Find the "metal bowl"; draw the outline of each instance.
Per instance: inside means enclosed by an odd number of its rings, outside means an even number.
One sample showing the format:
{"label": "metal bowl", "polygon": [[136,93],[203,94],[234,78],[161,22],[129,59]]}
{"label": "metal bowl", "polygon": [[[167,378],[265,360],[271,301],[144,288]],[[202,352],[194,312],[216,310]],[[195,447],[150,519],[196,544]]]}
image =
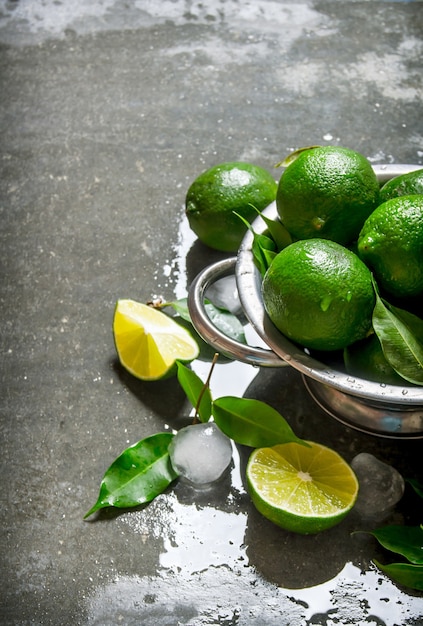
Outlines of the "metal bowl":
{"label": "metal bowl", "polygon": [[[349,375],[339,366],[318,361],[300,347],[289,340],[275,327],[266,314],[261,295],[261,276],[254,262],[252,251],[253,234],[248,231],[242,242],[236,259],[228,259],[208,268],[198,276],[191,286],[188,301],[193,323],[200,335],[217,350],[232,358],[256,365],[274,367],[289,365],[301,372],[306,387],[318,405],[330,415],[347,425],[364,432],[390,438],[423,438],[423,387],[381,384]],[[257,333],[270,349],[247,347],[228,338],[212,325],[204,308],[204,296],[210,284],[234,269],[239,298],[246,317]],[[381,184],[393,177],[420,168],[413,165],[386,165],[373,167]],[[259,216],[253,224],[253,230],[257,233],[265,232],[267,226]],[[265,215],[273,219],[277,217],[276,203],[272,203],[265,211]]]}

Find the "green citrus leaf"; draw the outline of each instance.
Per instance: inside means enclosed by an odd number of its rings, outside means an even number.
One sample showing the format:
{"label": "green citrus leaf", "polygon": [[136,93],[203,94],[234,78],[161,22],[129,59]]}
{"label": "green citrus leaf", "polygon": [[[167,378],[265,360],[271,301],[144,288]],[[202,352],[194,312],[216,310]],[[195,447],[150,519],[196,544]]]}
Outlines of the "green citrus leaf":
{"label": "green citrus leaf", "polygon": [[388,308],[395,315],[408,327],[419,343],[423,343],[423,320],[416,315],[406,310],[397,307],[383,300],[384,303]]}
{"label": "green citrus leaf", "polygon": [[292,238],[290,234],[284,225],[278,219],[274,220],[266,216],[255,207],[253,207],[264,221],[268,229],[271,238],[274,242],[278,251],[283,249],[288,246],[292,242]]}
{"label": "green citrus leaf", "polygon": [[191,319],[187,303],[187,298],[182,298],[175,301],[165,303],[161,306],[168,306],[172,307],[179,316],[186,321],[191,323]]}
{"label": "green citrus leaf", "polygon": [[416,590],[423,591],[423,566],[405,563],[395,563],[387,565],[383,565],[374,559],[374,562],[380,570],[384,572],[389,577],[400,585],[411,588]]}
{"label": "green citrus leaf", "polygon": [[265,235],[259,235],[255,234],[251,250],[253,254],[254,260],[262,276],[264,276],[266,272],[276,255],[276,247],[274,241]]}
{"label": "green citrus leaf", "polygon": [[252,252],[254,260],[262,276],[263,276],[270,265],[277,252],[277,247],[275,241],[263,234],[256,233],[249,222],[242,216],[234,212],[243,222],[253,235]]}
{"label": "green citrus leaf", "polygon": [[180,362],[177,362],[177,377],[180,384],[194,408],[196,407],[201,394],[202,394],[200,403],[198,407],[198,414],[201,422],[207,422],[211,415],[212,399],[210,389],[204,385],[203,381],[197,376],[197,374]]}
{"label": "green citrus leaf", "polygon": [[275,243],[278,251],[280,251],[292,243],[292,238],[290,234],[284,225],[278,220],[273,220],[267,217],[262,215],[262,218],[265,222],[269,231],[271,236]]}
{"label": "green citrus leaf", "polygon": [[391,551],[403,556],[409,561],[414,564],[418,564],[423,565],[423,530],[420,526],[390,525],[375,530],[370,533],[374,536],[383,547]]}
{"label": "green citrus leaf", "polygon": [[416,479],[406,479],[406,483],[407,481],[409,483],[420,498],[423,498],[423,483]]}
{"label": "green citrus leaf", "polygon": [[262,276],[265,274],[277,253],[275,244],[273,240],[262,234],[255,234],[252,246],[252,251],[254,259]]}
{"label": "green citrus leaf", "polygon": [[165,490],[168,486],[178,475],[171,465],[168,453],[168,447],[174,435],[170,433],[158,433],[140,441],[126,449],[112,464],[105,473],[101,485],[98,499],[94,506],[85,514],[84,519],[100,509],[110,506],[121,508],[133,507],[149,502]]}
{"label": "green citrus leaf", "polygon": [[297,158],[302,152],[321,147],[322,146],[316,145],[310,145],[312,146],[308,146],[300,148],[296,150],[291,153],[282,161],[276,164],[275,167],[288,167],[291,163],[297,159]]}
{"label": "green citrus leaf", "polygon": [[[396,313],[395,308],[382,300],[375,289],[376,295],[376,302],[373,314],[373,327],[381,343],[385,357],[393,368],[404,378],[410,382],[419,385],[423,384],[423,345],[417,338],[410,325],[410,317],[420,319],[407,312]],[[414,324],[418,324],[414,319]]]}
{"label": "green citrus leaf", "polygon": [[226,396],[215,400],[212,405],[212,413],[215,422],[223,432],[237,443],[255,448],[271,446],[281,443],[296,442],[308,446],[308,444],[296,436],[287,422],[278,412],[267,404],[258,400]]}
{"label": "green citrus leaf", "polygon": [[226,335],[240,343],[246,344],[247,343],[242,324],[237,317],[228,311],[218,307],[209,301],[205,301],[205,309],[209,318],[218,329]]}

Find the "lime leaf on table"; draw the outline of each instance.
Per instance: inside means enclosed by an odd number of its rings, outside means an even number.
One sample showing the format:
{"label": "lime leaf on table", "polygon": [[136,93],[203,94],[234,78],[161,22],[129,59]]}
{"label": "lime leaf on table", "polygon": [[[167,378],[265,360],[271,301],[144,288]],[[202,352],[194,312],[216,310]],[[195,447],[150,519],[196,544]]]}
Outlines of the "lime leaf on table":
{"label": "lime leaf on table", "polygon": [[412,314],[391,305],[382,299],[375,288],[376,300],[372,321],[375,332],[379,339],[386,359],[395,370],[404,378],[411,383],[419,385],[423,384],[423,344],[418,338],[422,336],[423,320]]}
{"label": "lime leaf on table", "polygon": [[101,484],[98,499],[94,506],[85,514],[84,519],[100,509],[110,506],[121,508],[133,507],[149,502],[165,490],[172,481],[176,479],[178,475],[171,465],[168,452],[168,447],[174,436],[170,433],[158,433],[140,441],[126,449],[112,464],[105,473]]}
{"label": "lime leaf on table", "polygon": [[399,584],[419,591],[423,591],[423,565],[417,565],[409,563],[393,563],[388,565],[384,565],[374,559],[374,562],[380,570],[393,580]]}
{"label": "lime leaf on table", "polygon": [[202,380],[198,377],[196,373],[181,363],[177,363],[177,378],[188,399],[197,411],[201,422],[207,422],[211,415],[212,399],[209,387],[205,386]]}
{"label": "lime leaf on table", "polygon": [[176,372],[175,361],[192,361],[199,355],[199,345],[188,331],[164,313],[147,305],[128,299],[119,299],[116,304],[113,322],[113,331],[116,348],[119,359],[123,367],[136,377],[142,380],[158,380]]}
{"label": "lime leaf on table", "polygon": [[337,452],[314,442],[308,442],[308,447],[293,442],[269,447],[258,448],[253,451],[247,464],[246,474],[248,490],[256,509],[268,519],[284,529],[302,534],[314,534],[332,527],[342,521],[352,508],[356,500],[358,491],[358,481],[352,469]]}
{"label": "lime leaf on table", "polygon": [[212,405],[212,412],[214,420],[221,430],[236,443],[256,448],[257,447],[270,446],[279,443],[296,442],[305,446],[310,445],[296,436],[287,422],[278,412],[267,404],[258,400],[225,396],[215,400]]}
{"label": "lime leaf on table", "polygon": [[423,565],[423,530],[421,526],[412,526],[390,525],[375,530],[370,533],[374,536],[383,547],[395,553],[403,556],[408,559],[411,563]]}

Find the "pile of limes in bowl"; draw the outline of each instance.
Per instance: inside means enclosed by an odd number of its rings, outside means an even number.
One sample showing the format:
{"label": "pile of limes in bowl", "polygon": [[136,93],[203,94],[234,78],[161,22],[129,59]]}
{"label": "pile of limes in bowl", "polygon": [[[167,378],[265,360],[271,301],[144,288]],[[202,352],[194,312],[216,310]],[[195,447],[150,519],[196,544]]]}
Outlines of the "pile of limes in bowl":
{"label": "pile of limes in bowl", "polygon": [[[278,220],[289,235],[289,244],[276,249],[270,264],[263,273],[262,294],[265,309],[275,326],[287,337],[310,351],[342,351],[347,373],[384,383],[403,384],[420,384],[421,377],[407,377],[390,363],[374,327],[373,318],[377,297],[419,318],[423,291],[423,168],[389,180],[381,187],[370,163],[363,155],[351,149],[335,146],[302,148],[288,158],[278,184],[274,183],[267,171],[249,164],[228,163],[213,167],[198,177],[187,192],[186,212],[190,225],[203,243],[220,250],[236,251],[247,228],[246,223],[272,201],[276,201]],[[417,327],[412,323],[411,335]]]}
{"label": "pile of limes in bowl", "polygon": [[[423,321],[419,315],[423,292],[423,169],[394,178],[381,187],[370,163],[363,155],[347,148],[327,146],[301,149],[288,158],[278,184],[268,171],[256,165],[239,161],[218,164],[200,174],[189,187],[186,197],[186,213],[189,224],[203,244],[225,253],[236,252],[253,220],[270,204],[276,202],[278,220],[265,219],[267,230],[256,247],[263,252],[260,264],[263,304],[271,320],[282,333],[309,352],[342,353],[347,373],[385,383],[402,385],[423,383]],[[353,470],[338,453],[316,442],[282,442],[276,446],[253,449],[246,468],[247,486],[254,505],[266,517],[286,530],[306,534],[319,532],[338,524],[354,506],[359,486]],[[144,381],[163,379],[175,373],[177,361],[189,362],[198,357],[199,347],[190,333],[161,311],[128,299],[117,301],[114,317],[113,330],[119,360],[130,373]],[[385,346],[393,337],[395,362],[401,361],[402,348],[397,341],[403,334],[402,341],[418,363],[418,374],[406,374],[387,357]],[[375,311],[382,306],[394,320],[390,328],[375,322]]]}
{"label": "pile of limes in bowl", "polygon": [[[381,383],[398,385],[423,384],[423,320],[415,313],[420,311],[423,292],[423,168],[395,178],[381,186],[369,161],[360,153],[343,147],[327,146],[300,149],[281,164],[286,166],[277,185],[267,171],[253,165],[238,162],[224,163],[207,170],[193,182],[186,195],[186,213],[190,226],[204,244],[221,251],[236,252],[247,230],[259,212],[274,201],[276,205],[277,221],[264,217],[267,230],[254,235],[252,252],[262,277],[262,297],[265,310],[273,323],[285,336],[322,360],[331,353],[341,353],[347,373]],[[358,490],[358,483],[353,471],[337,453],[312,441],[309,448],[294,443],[256,449],[251,454],[246,471],[248,490],[255,506],[263,515],[286,530],[302,533],[315,533],[339,523],[354,505]]]}

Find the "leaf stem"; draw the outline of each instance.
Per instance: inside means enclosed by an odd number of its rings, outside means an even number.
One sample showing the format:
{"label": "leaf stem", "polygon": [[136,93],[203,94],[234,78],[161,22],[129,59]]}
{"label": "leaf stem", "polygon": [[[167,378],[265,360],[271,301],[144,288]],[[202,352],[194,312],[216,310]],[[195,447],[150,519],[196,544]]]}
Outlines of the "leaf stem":
{"label": "leaf stem", "polygon": [[169,306],[169,305],[170,304],[163,300],[161,296],[152,300],[147,300],[146,305],[156,309],[160,309]]}
{"label": "leaf stem", "polygon": [[199,423],[199,407],[204,394],[206,390],[209,386],[212,374],[218,358],[220,354],[216,352],[214,354],[210,369],[206,380],[199,395],[196,403],[193,424]]}

